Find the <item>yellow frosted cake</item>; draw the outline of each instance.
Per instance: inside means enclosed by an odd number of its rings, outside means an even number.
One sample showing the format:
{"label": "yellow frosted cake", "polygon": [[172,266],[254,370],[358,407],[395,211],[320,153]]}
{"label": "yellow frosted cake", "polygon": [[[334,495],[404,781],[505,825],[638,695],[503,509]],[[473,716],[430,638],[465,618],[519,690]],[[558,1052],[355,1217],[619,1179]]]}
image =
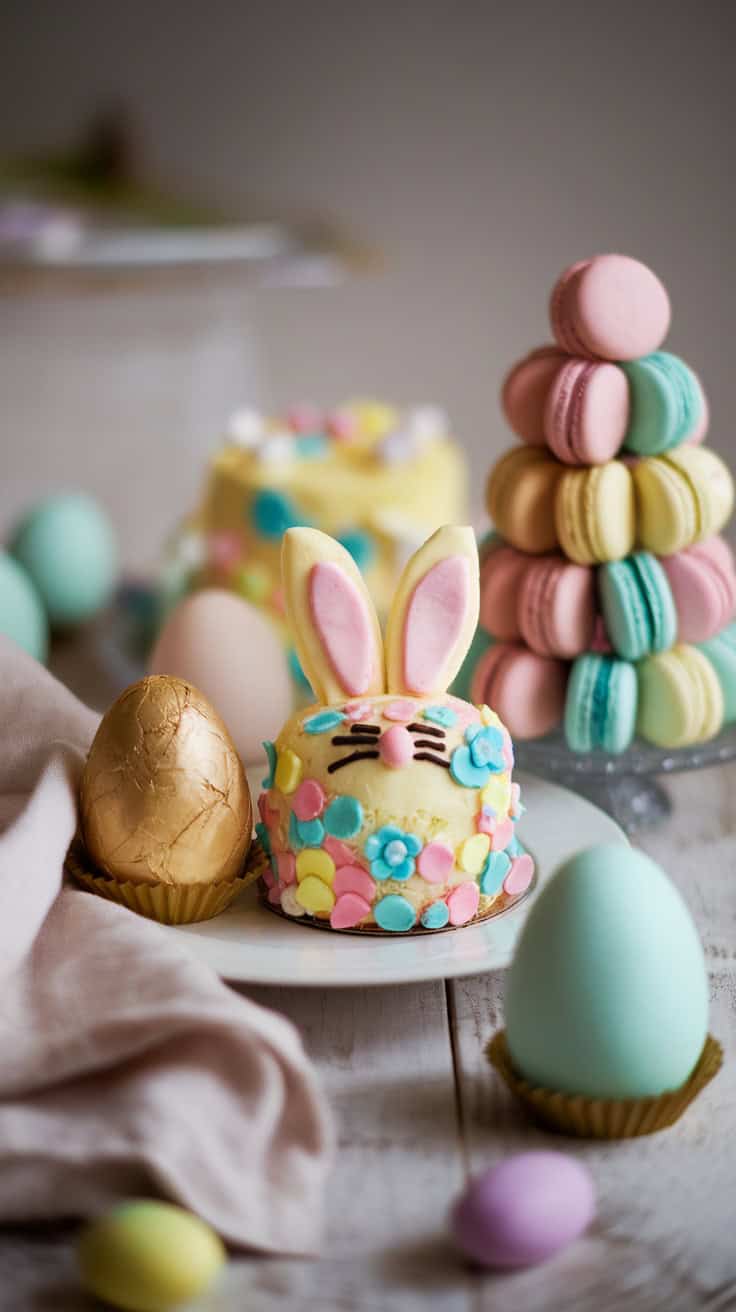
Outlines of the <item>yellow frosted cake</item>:
{"label": "yellow frosted cake", "polygon": [[[329,413],[305,405],[294,407],[286,416],[269,419],[252,410],[240,410],[230,418],[223,445],[212,460],[203,502],[177,533],[169,553],[163,586],[171,601],[196,587],[226,586],[267,610],[287,638],[280,570],[281,541],[287,528],[314,526],[334,536],[349,552],[363,574],[379,614],[385,617],[404,564],[413,551],[441,524],[463,522],[466,508],[466,467],[461,451],[452,439],[444,412],[429,405],[400,410],[380,402],[351,402]],[[294,677],[302,678],[296,653],[289,649]]]}
{"label": "yellow frosted cake", "polygon": [[475,631],[479,605],[478,554],[471,528],[446,526],[438,530],[409,560],[397,586],[383,639],[376,613],[354,561],[336,541],[310,528],[291,528],[284,537],[283,568],[286,607],[301,662],[314,691],[316,703],[291,715],[274,742],[265,744],[269,767],[258,802],[260,821],[255,830],[270,862],[263,874],[263,897],[275,912],[332,930],[397,933],[454,928],[494,914],[528,890],[535,866],[516,838],[515,824],[522,812],[518,784],[512,783],[513,747],[507,731],[491,708],[473,706],[447,693]]}

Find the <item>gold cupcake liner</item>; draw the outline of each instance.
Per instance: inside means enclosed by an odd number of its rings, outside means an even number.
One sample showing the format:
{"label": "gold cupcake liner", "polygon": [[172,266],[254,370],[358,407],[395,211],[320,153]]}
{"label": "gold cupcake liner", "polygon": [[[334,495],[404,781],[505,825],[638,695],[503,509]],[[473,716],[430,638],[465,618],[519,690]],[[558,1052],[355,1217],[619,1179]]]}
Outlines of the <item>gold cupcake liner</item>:
{"label": "gold cupcake liner", "polygon": [[261,877],[267,858],[260,844],[254,839],[246,858],[243,874],[227,881],[181,885],[137,883],[117,880],[96,870],[79,839],[75,839],[67,854],[65,866],[77,883],[97,895],[126,906],[131,910],[148,918],[167,925],[181,925],[210,919],[224,911],[244,889]]}
{"label": "gold cupcake liner", "polygon": [[505,1083],[527,1108],[532,1117],[548,1128],[567,1135],[595,1139],[624,1139],[655,1133],[674,1124],[703,1089],[717,1074],[722,1064],[723,1052],[721,1045],[714,1037],[708,1035],[699,1059],[688,1080],[678,1089],[656,1096],[637,1099],[596,1099],[556,1092],[532,1085],[521,1078],[512,1067],[504,1029],[493,1036],[486,1048],[486,1055]]}

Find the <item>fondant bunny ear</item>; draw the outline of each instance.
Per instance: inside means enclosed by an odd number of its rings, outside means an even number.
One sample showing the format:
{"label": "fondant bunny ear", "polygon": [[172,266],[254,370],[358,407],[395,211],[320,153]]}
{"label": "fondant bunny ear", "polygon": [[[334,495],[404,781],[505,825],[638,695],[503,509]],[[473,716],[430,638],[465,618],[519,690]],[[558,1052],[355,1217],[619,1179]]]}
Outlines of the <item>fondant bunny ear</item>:
{"label": "fondant bunny ear", "polygon": [[361,575],[351,555],[334,539],[316,529],[297,527],[288,530],[283,538],[281,562],[286,608],[299,660],[318,701],[328,704],[342,701],[347,697],[380,694],[384,691],[384,669],[381,633],[375,610]]}
{"label": "fondant bunny ear", "polygon": [[414,695],[434,695],[447,690],[458,672],[474,635],[479,616],[479,565],[475,537],[471,528],[446,526],[437,530],[411,558],[404,569],[390,613],[386,637],[387,691]]}

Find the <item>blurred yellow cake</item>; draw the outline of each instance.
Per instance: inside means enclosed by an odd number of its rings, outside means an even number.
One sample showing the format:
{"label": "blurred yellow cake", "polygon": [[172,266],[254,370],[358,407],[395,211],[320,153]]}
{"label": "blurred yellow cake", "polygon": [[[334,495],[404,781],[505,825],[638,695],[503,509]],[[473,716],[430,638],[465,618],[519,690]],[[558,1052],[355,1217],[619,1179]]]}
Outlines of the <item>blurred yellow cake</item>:
{"label": "blurred yellow cake", "polygon": [[[289,527],[313,525],[341,541],[362,571],[380,616],[386,615],[402,568],[411,554],[439,525],[463,522],[466,517],[466,466],[461,450],[452,439],[444,412],[433,406],[416,406],[402,411],[386,403],[353,401],[327,413],[307,404],[294,407],[284,417],[268,418],[253,410],[238,410],[229,420],[222,447],[212,459],[202,505],[178,530],[167,555],[163,589],[170,603],[196,587],[227,587],[267,610],[287,638],[280,574],[280,551],[283,534]],[[289,652],[294,677],[302,678],[296,654]]]}

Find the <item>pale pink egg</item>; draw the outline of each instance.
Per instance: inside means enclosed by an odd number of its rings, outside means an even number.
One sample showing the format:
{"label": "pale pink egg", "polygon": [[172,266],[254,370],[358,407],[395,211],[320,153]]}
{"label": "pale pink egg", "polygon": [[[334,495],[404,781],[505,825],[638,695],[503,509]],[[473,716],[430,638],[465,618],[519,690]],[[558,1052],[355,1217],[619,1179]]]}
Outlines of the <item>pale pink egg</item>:
{"label": "pale pink egg", "polygon": [[218,589],[205,589],[193,594],[178,604],[165,621],[150,657],[148,672],[176,675],[192,683],[210,700],[225,722],[245,766],[263,760],[262,741],[275,739],[292,708],[292,688],[284,647],[273,625],[261,611],[231,592]]}

